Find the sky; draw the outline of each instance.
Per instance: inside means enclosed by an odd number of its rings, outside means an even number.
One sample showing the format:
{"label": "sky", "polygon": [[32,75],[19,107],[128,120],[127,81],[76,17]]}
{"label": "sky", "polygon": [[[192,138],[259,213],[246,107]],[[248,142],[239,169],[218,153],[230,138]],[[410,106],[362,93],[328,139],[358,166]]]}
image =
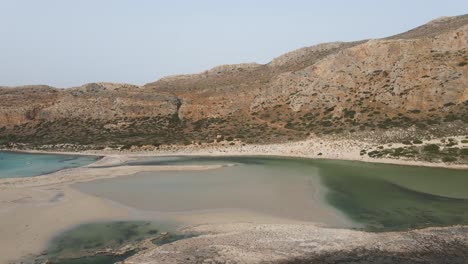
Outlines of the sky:
{"label": "sky", "polygon": [[402,32],[418,26],[438,17],[460,15],[468,12],[468,0],[390,0],[386,1],[366,0],[329,0],[325,1],[303,0],[239,0],[233,1],[211,0],[171,0],[0,0],[0,86],[12,86],[34,84],[43,84],[59,87],[70,87],[92,82],[123,82],[141,85],[168,75],[200,72],[217,65],[247,62],[267,63],[279,55],[298,48],[331,41],[349,41],[384,37]]}

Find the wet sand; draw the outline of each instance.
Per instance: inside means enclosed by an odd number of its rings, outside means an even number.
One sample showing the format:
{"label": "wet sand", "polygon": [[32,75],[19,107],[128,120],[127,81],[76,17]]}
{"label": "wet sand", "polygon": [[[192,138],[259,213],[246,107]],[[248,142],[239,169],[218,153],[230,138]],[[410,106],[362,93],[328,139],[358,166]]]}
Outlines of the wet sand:
{"label": "wet sand", "polygon": [[163,171],[156,173],[146,172],[128,176],[75,184],[72,186],[83,192],[108,199],[141,211],[158,212],[168,218],[184,219],[184,223],[203,224],[208,222],[229,223],[236,221],[264,223],[260,219],[276,223],[307,222],[339,227],[356,227],[356,225],[346,218],[342,213],[328,205],[324,199],[326,188],[321,184],[319,175],[317,170],[302,171],[282,165],[281,167],[265,165],[248,165],[243,164],[207,171]]}

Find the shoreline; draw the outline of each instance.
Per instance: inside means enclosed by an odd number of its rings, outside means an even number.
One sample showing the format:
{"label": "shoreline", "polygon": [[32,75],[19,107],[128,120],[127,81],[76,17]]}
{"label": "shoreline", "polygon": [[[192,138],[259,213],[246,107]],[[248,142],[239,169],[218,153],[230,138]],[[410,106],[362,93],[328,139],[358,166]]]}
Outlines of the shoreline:
{"label": "shoreline", "polygon": [[[0,229],[0,246],[8,251],[0,257],[0,263],[10,263],[25,256],[40,255],[52,237],[64,230],[85,222],[132,219],[152,219],[147,214],[135,215],[134,209],[123,206],[105,198],[84,193],[72,187],[74,183],[117,177],[123,177],[146,171],[189,170],[204,170],[219,169],[223,165],[197,165],[113,166],[140,157],[163,156],[179,156],[183,153],[171,152],[136,152],[121,154],[112,154],[94,153],[104,157],[89,165],[70,169],[66,169],[50,174],[32,177],[0,179],[0,216],[3,220]],[[303,231],[318,235],[320,241],[330,243],[336,239],[341,239],[342,248],[346,250],[346,242],[355,236],[368,237],[371,233],[344,228],[332,228],[313,222],[285,221],[248,212],[230,212],[230,217],[242,213],[238,220],[231,223],[215,219],[226,219],[226,213],[214,211],[204,213],[175,215],[176,220],[193,222],[182,229],[190,231],[204,230],[209,235],[181,241],[179,245],[188,245],[185,257],[194,254],[192,249],[205,246],[209,247],[211,243],[221,243],[221,245],[238,247],[238,251],[228,255],[226,259],[232,258],[248,249],[238,246],[236,241],[253,239],[258,236],[268,239],[281,229],[284,234],[289,234],[287,239],[293,244]],[[298,153],[289,153],[281,156],[270,153],[245,153],[198,151],[184,153],[187,156],[262,156],[290,158],[311,158]],[[149,256],[153,257],[172,245],[168,245],[141,252],[130,258],[130,263],[138,263]],[[260,259],[269,258],[268,247],[257,253]],[[394,234],[396,238],[403,236],[408,232],[389,232],[375,237],[384,237],[388,234]],[[281,249],[281,239],[273,240],[273,249]],[[227,240],[221,238],[233,232],[238,234]],[[338,238],[328,239],[326,233],[336,235]],[[243,216],[251,219],[245,223],[240,221]],[[250,232],[240,231],[247,225]],[[209,237],[218,232],[221,241],[216,234],[213,240]],[[232,225],[240,228],[237,230],[231,230]],[[450,226],[440,230],[451,230]],[[269,235],[264,237],[264,231]],[[205,241],[199,246],[199,241]],[[32,220],[30,215],[36,216]],[[351,231],[354,235],[348,236]],[[48,228],[42,227],[48,224]],[[175,242],[176,248],[179,243]]]}
{"label": "shoreline", "polygon": [[[388,159],[377,159],[359,156],[359,152],[364,146],[353,141],[339,141],[329,142],[321,140],[265,145],[227,146],[212,145],[206,146],[192,146],[154,150],[104,151],[86,151],[72,152],[33,150],[19,150],[18,153],[72,155],[100,156],[96,161],[85,166],[62,170],[52,173],[33,177],[0,179],[0,216],[3,220],[0,229],[0,237],[8,238],[0,242],[0,246],[9,249],[7,254],[0,258],[0,263],[9,261],[33,254],[40,254],[49,239],[60,231],[84,222],[111,219],[127,219],[131,216],[133,211],[110,200],[81,192],[71,187],[72,183],[132,175],[139,172],[169,170],[194,170],[217,169],[221,167],[217,165],[175,165],[137,166],[117,165],[140,158],[149,157],[174,156],[247,156],[325,160],[343,160],[347,161],[388,164],[399,166],[416,166],[451,169],[468,169],[468,165],[460,165]],[[176,217],[180,220],[205,219],[207,230],[214,226],[221,228],[223,222],[209,221],[210,217],[216,218],[223,215],[222,211],[191,216],[182,214]],[[294,223],[280,222],[253,214],[246,212],[240,215],[248,216],[252,219],[258,218],[260,222],[256,224],[252,223],[253,227],[269,223],[271,227],[280,226],[294,233],[297,226],[293,228]],[[318,230],[313,232],[327,232],[328,228],[312,222],[299,225],[307,230]],[[56,221],[57,215],[72,213],[66,220]],[[338,236],[348,233],[347,229],[334,229]],[[57,222],[54,226],[46,230],[40,227],[52,222]],[[196,230],[198,225],[193,223],[186,230]],[[31,215],[36,215],[35,219],[27,218]],[[58,201],[51,202],[57,195]],[[274,227],[269,233],[275,234]],[[80,201],[88,201],[87,205]],[[14,245],[8,241],[16,241]],[[21,221],[16,221],[19,215]],[[364,232],[355,234],[368,234]],[[225,224],[226,227],[232,224]]]}
{"label": "shoreline", "polygon": [[[169,212],[146,211],[124,205],[104,197],[97,196],[83,192],[73,186],[74,183],[129,176],[142,172],[158,171],[211,170],[223,168],[223,165],[170,165],[148,166],[121,166],[99,167],[118,163],[135,158],[134,156],[115,155],[107,156],[89,165],[70,169],[66,169],[50,174],[32,177],[0,179],[0,216],[2,220],[0,224],[0,246],[5,252],[0,255],[0,263],[12,263],[42,255],[49,241],[55,236],[80,224],[98,221],[157,220],[173,221],[184,224],[181,228],[185,229],[207,224],[215,225],[239,223],[274,224],[303,224],[309,226],[326,227],[326,223],[311,222],[271,215],[248,210],[236,209]],[[350,224],[347,219],[339,219],[342,223]],[[339,213],[329,209],[334,213]]]}
{"label": "shoreline", "polygon": [[[228,146],[216,144],[208,144],[200,146],[195,145],[183,146],[167,146],[157,149],[113,150],[92,150],[72,152],[68,151],[27,150],[15,149],[12,151],[20,153],[41,154],[76,155],[91,156],[109,157],[122,158],[124,159],[142,157],[179,156],[249,156],[280,157],[302,158],[316,160],[327,160],[352,161],[381,164],[424,167],[453,169],[462,170],[468,170],[468,164],[459,164],[439,162],[434,162],[406,159],[376,158],[360,155],[362,149],[372,148],[380,144],[362,142],[354,140],[337,140],[309,139],[309,140],[285,143],[258,145],[240,145]],[[392,144],[395,148],[404,144]],[[1,149],[0,151],[9,151]],[[95,163],[88,165],[91,166]]]}
{"label": "shoreline", "polygon": [[[138,166],[128,166],[104,168],[96,168],[84,166],[75,168],[61,170],[54,173],[31,177],[15,178],[6,178],[0,179],[0,234],[0,263],[15,263],[25,257],[41,255],[51,238],[63,231],[83,223],[98,221],[110,221],[130,219],[134,218],[130,209],[103,198],[84,193],[72,187],[72,183],[131,175],[143,171],[174,170],[195,170],[216,169],[220,166],[206,166],[190,165],[188,166],[148,166],[144,167]],[[104,164],[108,162],[116,162],[111,156],[97,161]]]}

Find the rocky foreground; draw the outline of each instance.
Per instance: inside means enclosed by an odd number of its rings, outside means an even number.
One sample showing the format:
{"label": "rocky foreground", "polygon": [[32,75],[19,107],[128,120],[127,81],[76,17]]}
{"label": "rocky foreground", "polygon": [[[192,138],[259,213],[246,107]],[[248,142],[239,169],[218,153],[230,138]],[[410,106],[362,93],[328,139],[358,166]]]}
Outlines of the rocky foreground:
{"label": "rocky foreground", "polygon": [[203,232],[208,234],[178,241],[141,252],[121,263],[141,264],[148,263],[169,264],[184,263],[191,264],[208,263],[212,264],[263,263],[291,264],[314,263],[421,263],[466,263],[468,258],[468,229],[464,227],[435,228],[406,232],[384,233],[371,233],[349,230],[322,228],[310,225],[257,225],[245,224],[221,225],[217,226],[207,225],[188,229],[187,232]]}

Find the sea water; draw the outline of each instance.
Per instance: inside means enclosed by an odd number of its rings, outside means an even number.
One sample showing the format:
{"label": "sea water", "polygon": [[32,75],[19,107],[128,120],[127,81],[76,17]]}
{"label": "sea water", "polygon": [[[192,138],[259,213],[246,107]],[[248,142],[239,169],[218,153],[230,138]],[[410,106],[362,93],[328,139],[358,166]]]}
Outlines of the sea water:
{"label": "sea water", "polygon": [[10,152],[0,152],[0,178],[7,178],[30,177],[50,173],[64,169],[78,167],[88,165],[96,161],[100,157],[92,156],[68,155],[44,154],[34,154]]}

